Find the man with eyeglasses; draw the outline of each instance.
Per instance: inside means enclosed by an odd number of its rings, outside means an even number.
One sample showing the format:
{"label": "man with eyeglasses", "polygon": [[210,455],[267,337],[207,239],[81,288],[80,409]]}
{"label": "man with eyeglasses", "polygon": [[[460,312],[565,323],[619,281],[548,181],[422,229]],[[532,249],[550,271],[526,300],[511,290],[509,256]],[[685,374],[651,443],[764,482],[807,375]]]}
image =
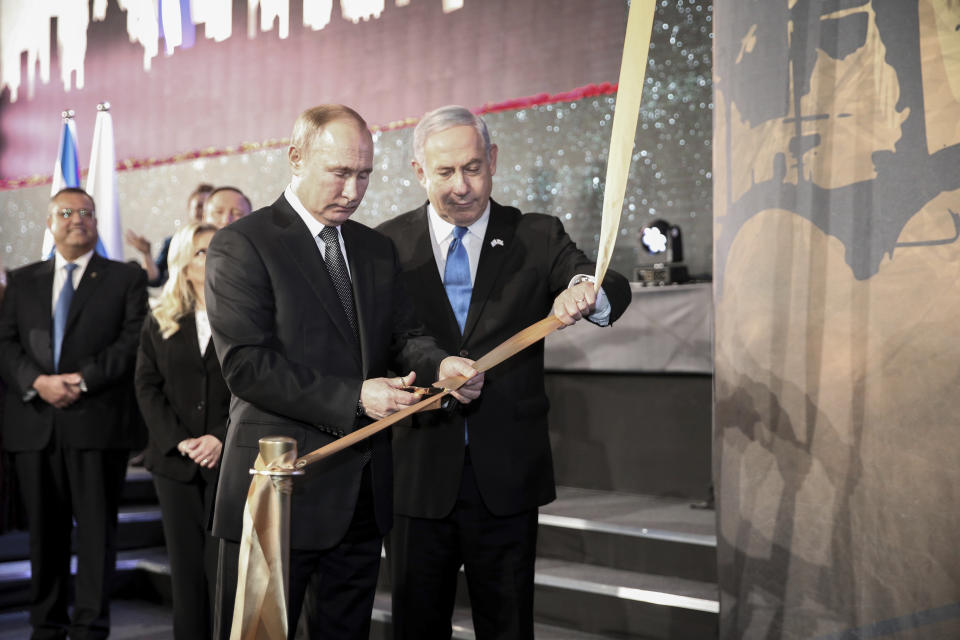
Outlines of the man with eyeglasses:
{"label": "man with eyeglasses", "polygon": [[[31,575],[30,618],[34,638],[107,638],[109,634],[109,594],[116,553],[117,508],[126,468],[128,451],[135,443],[132,377],[140,328],[146,311],[146,285],[144,271],[134,265],[111,261],[96,254],[97,224],[93,199],[81,189],[67,187],[52,197],[47,222],[57,248],[53,258],[11,271],[0,313],[0,373],[7,384],[2,440],[5,449],[12,453],[29,523]],[[72,617],[68,613],[72,520],[77,521],[77,566]]]}
{"label": "man with eyeglasses", "polygon": [[233,222],[250,214],[252,210],[251,200],[239,189],[232,186],[220,186],[210,192],[204,206],[204,217],[205,221],[218,227],[222,228]]}

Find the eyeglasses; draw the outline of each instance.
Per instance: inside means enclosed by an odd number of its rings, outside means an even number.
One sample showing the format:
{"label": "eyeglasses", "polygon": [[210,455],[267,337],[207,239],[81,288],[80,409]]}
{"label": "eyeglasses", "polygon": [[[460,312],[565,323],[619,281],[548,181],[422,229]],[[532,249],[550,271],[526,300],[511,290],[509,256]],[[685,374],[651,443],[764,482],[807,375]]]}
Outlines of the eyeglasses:
{"label": "eyeglasses", "polygon": [[78,209],[64,208],[58,211],[57,214],[58,215],[65,220],[68,220],[74,213],[78,214],[81,219],[88,219],[94,217],[95,210],[83,208]]}

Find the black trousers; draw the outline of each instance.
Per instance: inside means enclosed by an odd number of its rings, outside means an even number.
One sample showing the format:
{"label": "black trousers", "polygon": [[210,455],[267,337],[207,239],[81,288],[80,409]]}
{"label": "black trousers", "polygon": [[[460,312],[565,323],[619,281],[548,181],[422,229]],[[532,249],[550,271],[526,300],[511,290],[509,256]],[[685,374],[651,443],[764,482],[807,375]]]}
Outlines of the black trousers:
{"label": "black trousers", "polygon": [[198,473],[193,480],[185,483],[155,475],[153,479],[161,509],[164,535],[170,564],[173,607],[173,630],[175,640],[207,639],[212,635],[212,608],[217,570],[218,546],[209,532],[207,507],[205,497],[208,491],[207,482]]}
{"label": "black trousers", "polygon": [[477,488],[468,448],[457,501],[451,513],[443,519],[414,518],[397,514],[387,547],[392,587],[392,617],[395,640],[448,640],[452,634],[451,619],[455,601],[459,567],[464,567],[477,640],[533,638],[533,597],[537,523],[537,509],[505,517],[493,515],[486,507]]}
{"label": "black trousers", "polygon": [[[364,469],[358,499],[353,518],[344,539],[332,548],[324,550],[310,550],[290,549],[288,618],[288,640],[368,640],[383,540],[376,525],[369,466]],[[221,539],[217,584],[214,640],[229,640],[238,575],[239,543]]]}
{"label": "black trousers", "polygon": [[[109,596],[116,558],[117,510],[125,476],[128,452],[124,450],[79,450],[62,448],[54,440],[44,451],[15,453],[15,465],[29,525],[31,575],[30,598],[30,619],[35,640],[66,638],[68,632],[71,639],[106,638],[109,633]],[[68,615],[70,577],[71,535],[75,518],[77,565],[72,617]]]}

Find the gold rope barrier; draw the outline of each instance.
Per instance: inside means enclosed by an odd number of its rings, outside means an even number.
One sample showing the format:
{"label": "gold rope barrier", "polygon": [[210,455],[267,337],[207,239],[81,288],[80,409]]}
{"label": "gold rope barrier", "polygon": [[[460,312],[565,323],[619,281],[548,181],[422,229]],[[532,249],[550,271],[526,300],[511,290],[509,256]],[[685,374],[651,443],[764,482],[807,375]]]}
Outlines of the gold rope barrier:
{"label": "gold rope barrier", "polygon": [[[289,546],[289,522],[284,522],[280,500],[271,500],[272,491],[255,490],[259,476],[254,477],[245,510],[241,550],[248,549],[246,555],[241,554],[241,568],[245,577],[238,582],[231,640],[281,640],[286,637],[286,589],[288,562],[282,550]],[[595,288],[599,290],[613,253],[624,199],[644,81],[656,0],[633,0],[630,6],[608,157]],[[460,375],[439,381],[433,385],[442,388],[441,392],[345,436],[294,461],[288,458],[272,468],[275,475],[301,473],[304,467],[365,439],[416,412],[437,407],[444,397],[464,384],[468,380]],[[564,325],[552,315],[521,331],[496,347],[475,363],[474,368],[480,372],[486,371],[542,339]],[[266,540],[271,543],[273,554],[270,558],[255,548]],[[259,472],[255,469],[250,473],[264,473],[264,466],[258,457]],[[241,598],[246,591],[254,591],[254,597]],[[265,584],[258,586],[245,584],[262,580]],[[278,572],[283,585],[277,587]],[[283,563],[276,566],[278,556]],[[277,544],[278,537],[284,542]]]}
{"label": "gold rope barrier", "polygon": [[371,436],[410,415],[417,412],[430,410],[437,407],[448,394],[455,389],[447,389],[438,394],[429,397],[394,413],[365,427],[352,432],[296,460],[295,467],[299,469],[333,454]]}

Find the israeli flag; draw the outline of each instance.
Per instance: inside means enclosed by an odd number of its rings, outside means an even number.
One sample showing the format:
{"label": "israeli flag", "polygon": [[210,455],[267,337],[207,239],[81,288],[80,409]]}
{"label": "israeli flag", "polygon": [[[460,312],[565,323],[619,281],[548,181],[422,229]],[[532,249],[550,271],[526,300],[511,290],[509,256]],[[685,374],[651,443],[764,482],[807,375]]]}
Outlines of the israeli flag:
{"label": "israeli flag", "polygon": [[[51,197],[63,188],[80,186],[80,173],[77,158],[77,136],[73,110],[63,111],[61,133],[55,165],[52,178]],[[46,260],[52,258],[54,253],[54,239],[49,229],[45,224],[41,255],[41,259]]]}

